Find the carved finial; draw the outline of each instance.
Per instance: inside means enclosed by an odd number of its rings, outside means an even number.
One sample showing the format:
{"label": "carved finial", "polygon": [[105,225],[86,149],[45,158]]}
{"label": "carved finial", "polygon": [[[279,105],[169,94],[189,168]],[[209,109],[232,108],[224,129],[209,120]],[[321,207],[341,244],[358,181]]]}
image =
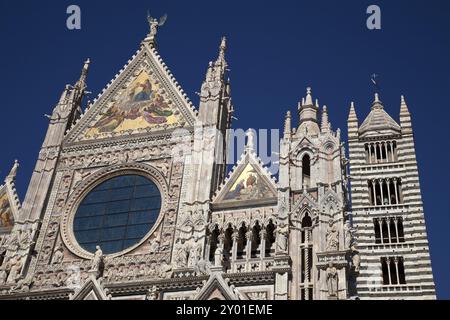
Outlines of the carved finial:
{"label": "carved finial", "polygon": [[312,95],[312,91],[311,87],[308,87],[307,90],[307,95],[305,99],[305,101],[303,105],[308,106],[313,105]]}
{"label": "carved finial", "polygon": [[374,101],[372,107],[372,109],[383,109],[383,106],[378,93],[375,93],[375,96]]}
{"label": "carved finial", "polygon": [[8,180],[13,181],[16,177],[17,171],[19,167],[19,163],[18,160],[15,160],[15,162],[7,177]]}

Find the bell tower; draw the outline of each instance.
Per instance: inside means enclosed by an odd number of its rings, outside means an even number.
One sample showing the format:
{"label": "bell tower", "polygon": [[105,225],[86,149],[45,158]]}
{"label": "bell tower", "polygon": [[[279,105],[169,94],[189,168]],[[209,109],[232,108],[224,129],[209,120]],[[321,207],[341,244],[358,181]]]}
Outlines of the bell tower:
{"label": "bell tower", "polygon": [[357,244],[356,248],[361,258],[361,268],[357,281],[358,296],[362,299],[409,299],[435,299],[435,291],[428,245],[421,194],[411,118],[405,99],[401,96],[400,125],[386,112],[378,94],[376,94],[369,114],[360,127],[353,102],[348,119],[353,222],[356,229]]}

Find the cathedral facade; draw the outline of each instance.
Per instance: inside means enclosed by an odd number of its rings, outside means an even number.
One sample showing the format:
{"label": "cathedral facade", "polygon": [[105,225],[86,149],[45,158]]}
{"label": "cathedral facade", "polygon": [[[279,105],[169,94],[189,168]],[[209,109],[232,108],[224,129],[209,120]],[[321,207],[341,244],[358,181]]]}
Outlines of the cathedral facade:
{"label": "cathedral facade", "polygon": [[217,60],[209,63],[200,94],[199,108],[194,107],[160,57],[156,45],[157,21],[150,20],[152,29],[135,54],[93,102],[84,107],[90,61],[86,61],[79,80],[72,86],[66,86],[49,119],[49,125],[23,204],[19,200],[14,183],[19,164],[15,163],[0,190],[0,299],[142,300],[296,300],[399,299],[436,299],[420,190],[411,119],[405,99],[401,99],[400,125],[386,113],[377,94],[367,119],[360,125],[352,103],[348,123],[349,161],[339,130],[333,130],[326,107],[321,108],[308,89],[294,116],[288,111],[280,144],[278,180],[274,178],[257,155],[252,131],[248,133],[244,153],[227,175],[228,150],[234,109],[231,97],[231,85],[227,77],[226,40],[222,39]]}

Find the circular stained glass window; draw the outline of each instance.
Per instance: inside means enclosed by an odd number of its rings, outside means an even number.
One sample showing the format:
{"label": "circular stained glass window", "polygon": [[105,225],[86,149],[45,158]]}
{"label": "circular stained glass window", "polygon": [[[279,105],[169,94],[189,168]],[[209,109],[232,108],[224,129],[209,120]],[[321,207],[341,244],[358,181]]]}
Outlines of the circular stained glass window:
{"label": "circular stained glass window", "polygon": [[151,229],[157,220],[161,210],[161,196],[158,187],[148,178],[138,175],[123,175],[105,181],[92,190],[83,200],[78,208],[75,216],[73,229],[76,240],[82,248],[91,253],[95,253],[98,244],[105,254],[114,254],[130,248],[140,242]]}

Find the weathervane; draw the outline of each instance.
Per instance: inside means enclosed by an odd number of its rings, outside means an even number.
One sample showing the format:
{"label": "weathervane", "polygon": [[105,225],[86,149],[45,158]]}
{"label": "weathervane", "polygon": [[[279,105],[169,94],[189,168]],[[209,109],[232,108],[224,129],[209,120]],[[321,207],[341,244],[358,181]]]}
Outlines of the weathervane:
{"label": "weathervane", "polygon": [[375,74],[374,73],[371,77],[371,80],[374,85],[375,89],[375,93],[379,93],[380,91],[379,80],[378,82],[379,75]]}
{"label": "weathervane", "polygon": [[149,24],[150,28],[150,38],[154,38],[156,35],[159,27],[163,26],[167,20],[167,14],[166,14],[159,19],[155,18],[152,17],[148,11],[147,16],[147,20]]}

